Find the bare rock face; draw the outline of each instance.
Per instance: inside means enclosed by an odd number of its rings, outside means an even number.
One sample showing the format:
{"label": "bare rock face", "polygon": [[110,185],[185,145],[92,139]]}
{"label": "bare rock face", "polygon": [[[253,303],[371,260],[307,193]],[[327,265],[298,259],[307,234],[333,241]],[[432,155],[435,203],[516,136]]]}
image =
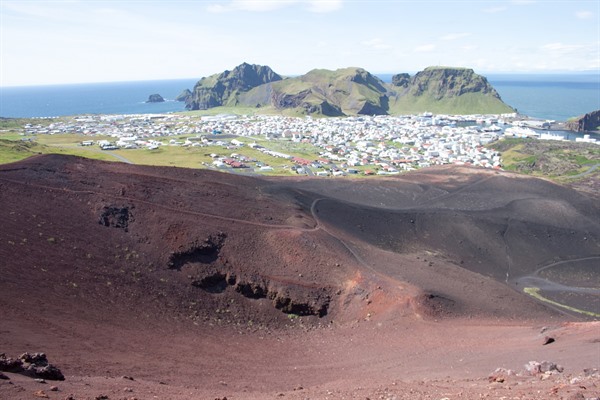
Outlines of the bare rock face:
{"label": "bare rock face", "polygon": [[274,92],[271,98],[271,102],[277,109],[298,108],[303,109],[306,114],[321,114],[327,116],[343,116],[344,114],[340,109],[340,108],[325,101],[318,104],[312,104],[305,99],[312,94],[312,90],[308,89],[295,94],[280,93]]}
{"label": "bare rock face", "polygon": [[566,129],[578,132],[592,131],[596,131],[600,126],[600,110],[597,110],[586,114],[566,123]]}
{"label": "bare rock face", "polygon": [[402,73],[392,76],[392,85],[396,87],[399,87],[406,88],[409,86],[410,82],[410,75],[407,73]]}
{"label": "bare rock face", "polygon": [[[475,73],[472,69],[462,68],[434,67],[430,67],[416,74],[410,81],[409,85],[411,94],[419,96],[426,92],[432,93],[436,99],[440,99],[444,97],[456,97],[469,92],[478,92],[484,94],[490,94],[495,97],[500,98],[498,94],[488,82],[486,78]],[[405,83],[405,80],[400,77],[397,82]]]}
{"label": "bare rock face", "polygon": [[281,76],[273,71],[270,67],[258,65],[243,63],[230,71],[227,70],[222,73],[203,78],[196,84],[191,95],[186,99],[186,108],[193,110],[201,110],[234,103],[236,94],[246,92],[253,88],[266,83],[282,80]]}

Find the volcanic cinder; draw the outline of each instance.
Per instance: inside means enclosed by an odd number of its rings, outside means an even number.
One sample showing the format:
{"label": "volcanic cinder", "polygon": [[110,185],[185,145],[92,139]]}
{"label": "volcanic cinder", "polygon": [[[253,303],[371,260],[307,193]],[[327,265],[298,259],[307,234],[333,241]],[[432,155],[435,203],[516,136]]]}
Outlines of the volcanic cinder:
{"label": "volcanic cinder", "polygon": [[[592,197],[546,181],[502,172],[460,167],[438,167],[383,179],[265,178],[200,170],[129,165],[47,154],[0,167],[0,353],[44,352],[66,377],[52,390],[27,376],[6,372],[8,380],[0,380],[0,398],[146,399],[386,398],[539,398],[599,395],[597,370],[600,364],[600,270],[600,205]],[[545,370],[530,361],[556,363],[561,368]],[[525,287],[547,301],[524,294]]]}

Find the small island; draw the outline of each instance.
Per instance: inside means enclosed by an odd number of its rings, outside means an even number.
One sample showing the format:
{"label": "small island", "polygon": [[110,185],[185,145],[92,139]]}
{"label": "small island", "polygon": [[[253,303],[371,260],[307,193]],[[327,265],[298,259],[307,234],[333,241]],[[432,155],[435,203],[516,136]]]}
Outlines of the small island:
{"label": "small island", "polygon": [[147,103],[156,103],[163,102],[165,101],[163,97],[159,94],[151,94],[146,102]]}

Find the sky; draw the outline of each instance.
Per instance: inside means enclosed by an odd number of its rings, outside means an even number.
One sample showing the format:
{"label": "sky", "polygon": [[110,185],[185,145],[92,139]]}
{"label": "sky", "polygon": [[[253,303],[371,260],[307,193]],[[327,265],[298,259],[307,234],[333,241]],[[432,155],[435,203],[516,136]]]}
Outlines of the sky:
{"label": "sky", "polygon": [[334,69],[359,66],[373,73],[415,73],[429,66],[448,66],[472,68],[478,73],[545,73],[575,71],[600,71],[600,0],[479,0],[475,1],[431,0],[179,0],[162,1],[134,0],[0,0],[0,86],[8,86],[171,79],[195,79],[232,69],[243,62],[268,66],[281,75],[299,75],[316,68]]}

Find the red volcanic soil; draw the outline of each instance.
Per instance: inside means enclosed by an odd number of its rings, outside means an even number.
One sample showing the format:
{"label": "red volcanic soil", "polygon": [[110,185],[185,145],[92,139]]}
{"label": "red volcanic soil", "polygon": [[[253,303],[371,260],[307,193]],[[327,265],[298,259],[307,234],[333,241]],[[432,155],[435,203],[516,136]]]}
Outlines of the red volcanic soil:
{"label": "red volcanic soil", "polygon": [[[521,399],[575,399],[599,397],[600,337],[600,260],[600,205],[589,196],[542,180],[497,172],[455,167],[434,168],[383,180],[347,180],[250,177],[203,170],[125,165],[50,154],[0,167],[0,352],[14,358],[23,353],[43,352],[65,374],[65,380],[42,383],[23,373],[3,372],[8,379],[0,379],[0,399],[113,399],[459,399],[500,398]],[[521,292],[524,286],[538,287],[542,296],[573,309],[539,302]]]}

